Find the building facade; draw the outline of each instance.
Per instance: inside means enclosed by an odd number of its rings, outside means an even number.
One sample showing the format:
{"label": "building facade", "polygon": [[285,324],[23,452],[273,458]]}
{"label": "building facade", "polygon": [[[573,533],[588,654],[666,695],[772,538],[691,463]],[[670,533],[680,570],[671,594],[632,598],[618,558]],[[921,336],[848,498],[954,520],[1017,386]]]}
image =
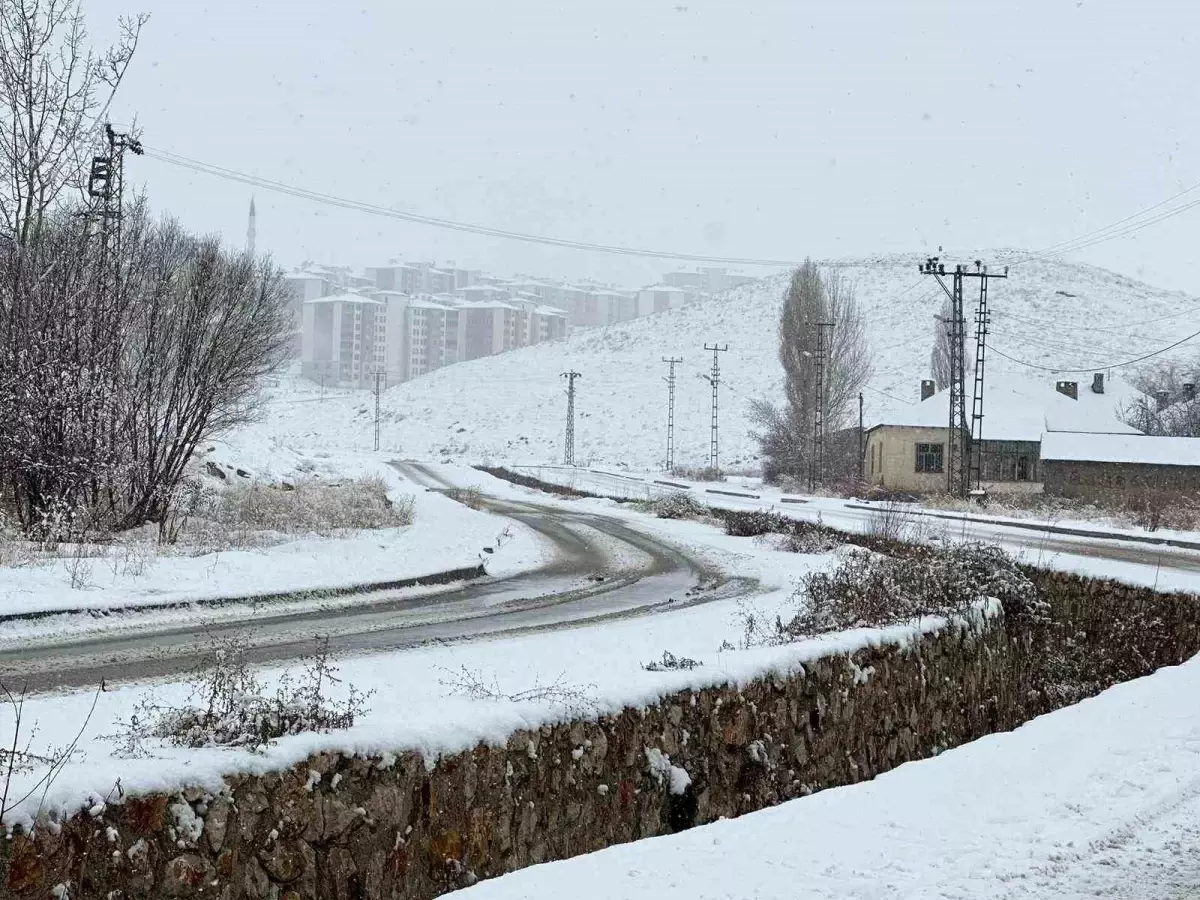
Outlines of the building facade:
{"label": "building facade", "polygon": [[303,336],[301,352],[301,373],[310,379],[333,385],[363,388],[372,385],[375,371],[386,369],[387,325],[386,304],[363,295],[339,294],[303,302]]}

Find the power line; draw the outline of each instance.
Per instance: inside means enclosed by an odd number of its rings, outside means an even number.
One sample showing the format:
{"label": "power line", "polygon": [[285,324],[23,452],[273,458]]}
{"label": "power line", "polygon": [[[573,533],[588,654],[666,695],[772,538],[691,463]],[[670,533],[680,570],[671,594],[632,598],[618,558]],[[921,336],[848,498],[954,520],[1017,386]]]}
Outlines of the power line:
{"label": "power line", "polygon": [[1085,234],[1053,244],[1009,263],[1012,268],[1033,260],[1043,260],[1073,252],[1130,234],[1178,215],[1200,205],[1200,198],[1188,202],[1172,209],[1166,210],[1148,218],[1142,219],[1145,214],[1170,203],[1200,188],[1200,182],[1168,198],[1101,228]]}
{"label": "power line", "polygon": [[992,351],[1011,361],[1030,368],[1053,373],[1064,374],[1087,374],[1098,370],[1119,368],[1141,362],[1167,352],[1199,336],[1200,331],[1197,331],[1165,347],[1135,358],[1119,362],[1098,364],[1086,368],[1074,369],[1045,366],[1022,360],[1005,353],[993,346]]}
{"label": "power line", "polygon": [[352,200],[299,187],[203,162],[159,149],[147,148],[145,156],[175,166],[322,204],[439,228],[556,247],[631,256],[720,264],[778,268],[800,266],[800,262],[792,260],[710,256],[595,243],[537,235],[397,210],[365,202]]}

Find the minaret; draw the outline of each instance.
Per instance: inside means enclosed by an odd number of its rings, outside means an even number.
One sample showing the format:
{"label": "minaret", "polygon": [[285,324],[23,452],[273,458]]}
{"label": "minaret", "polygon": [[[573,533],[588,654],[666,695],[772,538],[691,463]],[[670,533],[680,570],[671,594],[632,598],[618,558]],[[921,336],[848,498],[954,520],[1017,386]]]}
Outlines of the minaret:
{"label": "minaret", "polygon": [[256,213],[254,200],[252,195],[249,212],[246,248],[248,253],[253,256],[255,252],[256,234]]}

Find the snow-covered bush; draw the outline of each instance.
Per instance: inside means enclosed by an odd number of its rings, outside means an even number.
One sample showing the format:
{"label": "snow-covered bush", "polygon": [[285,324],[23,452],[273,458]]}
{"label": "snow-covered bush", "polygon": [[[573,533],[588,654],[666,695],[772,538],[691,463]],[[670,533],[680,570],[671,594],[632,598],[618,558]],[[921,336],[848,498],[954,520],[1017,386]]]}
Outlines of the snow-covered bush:
{"label": "snow-covered bush", "polygon": [[656,660],[649,663],[643,664],[642,668],[646,671],[658,672],[669,671],[685,671],[694,669],[704,665],[701,661],[684,656],[678,656],[668,651],[664,651],[661,660]]}
{"label": "snow-covered bush", "polygon": [[473,510],[478,510],[482,507],[483,501],[483,496],[481,490],[476,487],[453,487],[445,491],[446,496],[455,501]]}
{"label": "snow-covered bush", "polygon": [[707,518],[711,513],[708,507],[694,499],[689,493],[681,491],[672,493],[650,502],[648,506],[649,511],[658,518],[669,519],[700,519]]}
{"label": "snow-covered bush", "polygon": [[923,616],[947,616],[963,614],[982,598],[995,598],[1001,603],[1008,621],[1016,623],[1045,622],[1049,606],[1016,563],[1001,547],[975,541],[942,548],[916,548],[897,557],[861,551],[850,554],[835,570],[813,572],[803,577],[793,598],[800,609],[790,621],[776,620],[779,639],[785,641],[805,636],[858,627],[875,627],[913,620]]}
{"label": "snow-covered bush", "polygon": [[762,510],[732,511],[723,514],[726,535],[742,537],[754,537],[771,533],[788,533],[794,530],[794,522],[786,517],[774,512]]}

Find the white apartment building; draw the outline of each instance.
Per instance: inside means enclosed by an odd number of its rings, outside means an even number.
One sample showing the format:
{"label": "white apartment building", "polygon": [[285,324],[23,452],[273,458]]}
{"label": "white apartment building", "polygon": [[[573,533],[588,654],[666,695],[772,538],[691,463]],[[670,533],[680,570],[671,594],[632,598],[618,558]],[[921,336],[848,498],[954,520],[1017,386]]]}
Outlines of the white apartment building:
{"label": "white apartment building", "polygon": [[649,315],[680,307],[701,298],[702,294],[692,289],[661,284],[640,290],[637,297],[637,316]]}
{"label": "white apartment building", "polygon": [[379,300],[356,294],[345,293],[305,300],[302,305],[301,373],[310,379],[335,385],[366,387],[372,384],[375,371],[384,369],[386,364],[387,305]]}
{"label": "white apartment building", "polygon": [[701,267],[694,271],[677,271],[664,274],[662,281],[667,286],[690,288],[700,293],[710,295],[724,291],[753,280],[748,276],[728,273],[725,268]]}

